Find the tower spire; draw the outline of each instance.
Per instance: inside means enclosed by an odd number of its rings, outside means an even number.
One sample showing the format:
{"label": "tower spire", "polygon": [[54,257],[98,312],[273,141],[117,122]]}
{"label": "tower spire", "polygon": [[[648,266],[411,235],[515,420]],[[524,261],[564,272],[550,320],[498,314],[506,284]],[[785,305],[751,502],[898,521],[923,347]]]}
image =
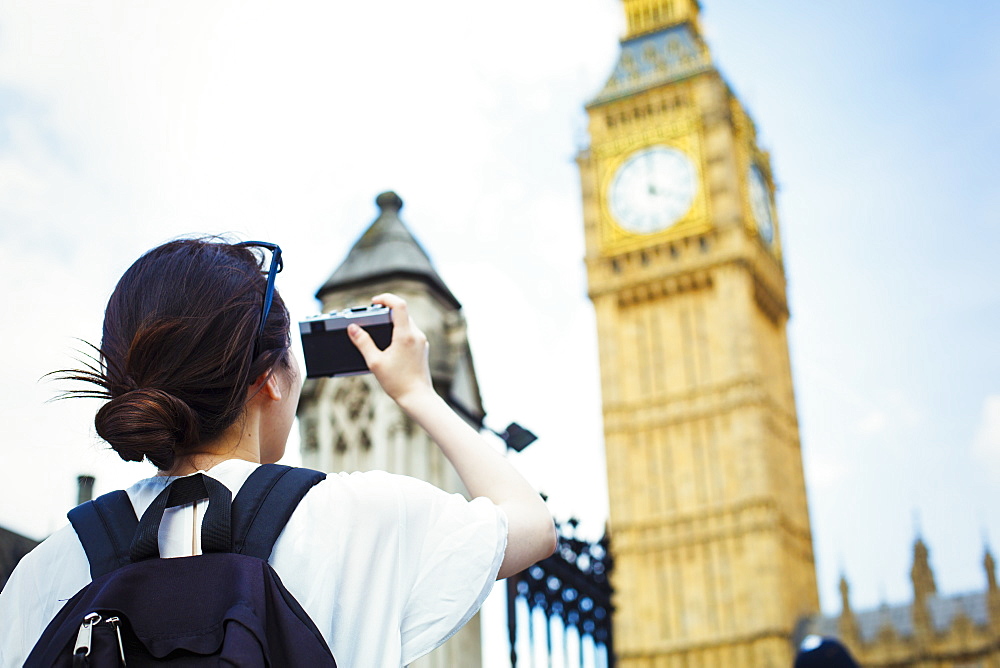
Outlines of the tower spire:
{"label": "tower spire", "polygon": [[996,572],[996,562],[988,543],[985,548],[983,563],[987,578],[987,603],[989,614],[990,625],[995,630],[1000,628],[1000,587],[998,587]]}
{"label": "tower spire", "polygon": [[442,298],[456,308],[460,308],[460,304],[439,276],[426,252],[399,217],[399,212],[403,206],[403,200],[392,190],[379,194],[375,201],[381,213],[356,242],[341,265],[337,268],[315,296],[323,301],[324,295],[380,280],[395,278],[410,278],[427,284]]}
{"label": "tower spire", "polygon": [[924,598],[937,592],[936,584],[932,568],[929,563],[929,551],[922,538],[918,537],[914,543],[914,557],[911,575],[915,598]]}
{"label": "tower spire", "polygon": [[698,25],[698,18],[701,7],[699,0],[623,0],[627,23],[627,30],[624,40],[661,30],[684,23],[690,23],[700,32]]}
{"label": "tower spire", "polygon": [[621,42],[621,52],[617,63],[609,79],[596,98],[588,104],[588,108],[604,104],[692,77],[713,70],[714,66],[707,46],[702,38],[698,18],[700,3],[696,0],[623,0],[627,21],[627,31]]}
{"label": "tower spire", "polygon": [[912,611],[912,619],[917,643],[926,643],[932,632],[932,621],[929,604],[929,600],[937,591],[934,575],[929,563],[929,551],[922,538],[918,537],[914,544],[914,559],[911,571],[911,580],[913,585],[914,597]]}
{"label": "tower spire", "polygon": [[860,643],[860,633],[858,623],[850,602],[850,588],[845,574],[841,573],[839,588],[841,596],[841,614],[839,622],[839,632],[848,645],[855,646]]}

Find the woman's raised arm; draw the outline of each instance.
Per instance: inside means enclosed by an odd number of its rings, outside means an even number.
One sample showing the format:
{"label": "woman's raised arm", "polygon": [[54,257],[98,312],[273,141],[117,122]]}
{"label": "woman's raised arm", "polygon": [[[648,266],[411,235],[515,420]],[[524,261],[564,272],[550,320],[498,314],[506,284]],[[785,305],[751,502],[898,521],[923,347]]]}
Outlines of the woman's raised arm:
{"label": "woman's raised arm", "polygon": [[540,496],[503,456],[491,447],[480,434],[455,413],[434,390],[429,373],[427,339],[410,318],[405,301],[395,295],[383,294],[372,301],[392,308],[393,334],[390,346],[381,351],[365,331],[356,325],[351,325],[347,331],[381,386],[406,414],[424,428],[455,468],[472,497],[486,497],[503,509],[508,519],[508,544],[497,579],[510,576],[553,553],[556,546],[556,535],[552,518]]}

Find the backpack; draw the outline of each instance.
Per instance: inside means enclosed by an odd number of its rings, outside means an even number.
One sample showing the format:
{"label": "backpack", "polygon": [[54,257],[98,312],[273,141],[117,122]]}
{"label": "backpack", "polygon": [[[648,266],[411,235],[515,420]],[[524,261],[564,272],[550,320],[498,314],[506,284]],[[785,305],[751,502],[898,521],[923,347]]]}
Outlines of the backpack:
{"label": "backpack", "polygon": [[[320,631],[284,586],[267,561],[280,532],[303,496],[326,475],[321,472],[278,465],[262,465],[252,473],[234,499],[226,485],[200,473],[174,480],[160,493],[138,521],[126,491],[111,492],[70,510],[69,518],[83,545],[90,564],[92,581],[68,601],[47,627],[27,659],[25,667],[58,667],[233,666],[248,667],[337,666]],[[202,555],[159,559],[157,534],[165,509],[207,497],[210,501],[201,527]]]}

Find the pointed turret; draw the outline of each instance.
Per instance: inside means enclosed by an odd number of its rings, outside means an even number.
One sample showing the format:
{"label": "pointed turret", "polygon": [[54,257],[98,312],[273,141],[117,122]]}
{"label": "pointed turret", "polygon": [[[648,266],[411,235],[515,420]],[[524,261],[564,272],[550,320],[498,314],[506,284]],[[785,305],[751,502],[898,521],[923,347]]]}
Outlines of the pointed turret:
{"label": "pointed turret", "polygon": [[1000,588],[998,585],[996,574],[996,563],[988,544],[985,548],[983,563],[987,578],[987,605],[990,625],[995,631],[1000,630]]}
{"label": "pointed turret", "polygon": [[914,544],[914,559],[911,571],[911,579],[913,586],[915,598],[925,598],[936,593],[937,591],[934,575],[929,563],[929,551],[922,539],[918,537]]}
{"label": "pointed turret", "polygon": [[352,247],[343,263],[337,268],[316,294],[317,299],[325,303],[324,296],[332,292],[342,292],[360,286],[393,279],[409,279],[421,282],[431,288],[435,294],[455,308],[460,308],[460,304],[437,273],[425,251],[399,217],[399,212],[403,206],[403,201],[394,191],[380,193],[376,199],[380,214]]}
{"label": "pointed turret", "polygon": [[842,607],[838,630],[841,637],[847,644],[848,646],[856,649],[860,643],[860,635],[858,623],[850,603],[850,589],[846,576],[842,574],[839,585]]}
{"label": "pointed turret", "polygon": [[914,559],[911,571],[911,578],[914,594],[912,613],[915,641],[919,645],[925,644],[932,635],[933,627],[929,604],[929,600],[937,591],[934,575],[929,563],[929,551],[922,539],[918,537],[914,544]]}

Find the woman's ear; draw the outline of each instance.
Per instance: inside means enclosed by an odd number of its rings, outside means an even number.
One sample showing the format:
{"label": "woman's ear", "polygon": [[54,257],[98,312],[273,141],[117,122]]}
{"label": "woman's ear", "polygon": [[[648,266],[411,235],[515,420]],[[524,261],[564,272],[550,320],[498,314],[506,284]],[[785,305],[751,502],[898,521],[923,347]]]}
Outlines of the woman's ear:
{"label": "woman's ear", "polygon": [[249,389],[250,397],[259,394],[271,400],[280,401],[283,395],[278,379],[278,374],[272,369],[260,375],[254,382]]}

